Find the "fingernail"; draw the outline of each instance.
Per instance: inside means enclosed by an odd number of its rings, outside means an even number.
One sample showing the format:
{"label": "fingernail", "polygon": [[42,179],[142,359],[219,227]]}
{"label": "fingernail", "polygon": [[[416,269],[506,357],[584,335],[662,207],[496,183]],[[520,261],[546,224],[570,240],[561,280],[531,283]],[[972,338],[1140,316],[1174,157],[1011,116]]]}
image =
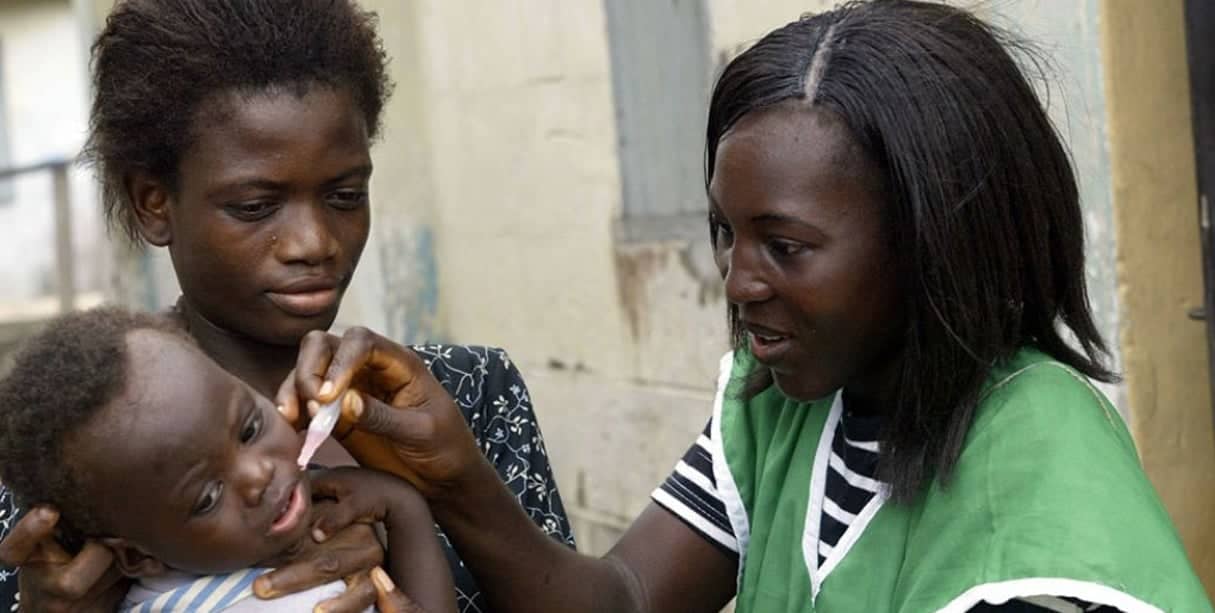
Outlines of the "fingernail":
{"label": "fingernail", "polygon": [[331,381],[324,381],[318,392],[319,396],[327,398],[333,392],[334,386]]}
{"label": "fingernail", "polygon": [[314,607],[313,612],[314,613],[324,613],[328,610],[323,606],[325,605],[319,605],[319,604]]}
{"label": "fingernail", "polygon": [[309,400],[307,403],[307,408],[308,406],[310,416],[315,416],[320,409],[320,404],[315,400]]}
{"label": "fingernail", "polygon": [[314,528],[312,531],[312,536],[316,542],[321,543],[325,541],[326,537],[325,533],[319,528]]}
{"label": "fingernail", "polygon": [[381,567],[378,566],[373,568],[370,574],[372,580],[382,592],[387,593],[394,591],[396,589],[393,582]]}
{"label": "fingernail", "polygon": [[357,392],[352,391],[348,393],[349,412],[352,418],[356,421],[360,419],[364,411],[364,404],[362,398]]}
{"label": "fingernail", "polygon": [[286,406],[280,404],[275,406],[278,413],[285,416],[286,412]]}
{"label": "fingernail", "polygon": [[263,577],[259,577],[253,584],[253,591],[258,598],[265,599],[273,598],[277,595],[269,581]]}

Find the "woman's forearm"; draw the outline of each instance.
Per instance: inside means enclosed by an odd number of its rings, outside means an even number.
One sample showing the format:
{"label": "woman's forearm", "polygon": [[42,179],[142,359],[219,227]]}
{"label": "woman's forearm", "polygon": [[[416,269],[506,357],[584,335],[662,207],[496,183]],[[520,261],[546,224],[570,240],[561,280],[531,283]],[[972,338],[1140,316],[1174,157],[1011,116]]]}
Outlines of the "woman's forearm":
{"label": "woman's forearm", "polygon": [[630,579],[631,571],[617,561],[581,555],[544,534],[527,516],[488,463],[482,463],[464,483],[430,502],[432,511],[495,610],[504,612],[563,613],[570,611],[625,613],[641,610],[636,581]]}

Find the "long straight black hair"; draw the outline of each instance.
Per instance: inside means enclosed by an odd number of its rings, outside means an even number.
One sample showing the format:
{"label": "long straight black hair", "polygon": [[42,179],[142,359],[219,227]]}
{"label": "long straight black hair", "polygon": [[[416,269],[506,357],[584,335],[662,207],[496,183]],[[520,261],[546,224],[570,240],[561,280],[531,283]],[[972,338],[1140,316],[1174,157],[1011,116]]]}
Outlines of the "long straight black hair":
{"label": "long straight black hair", "polygon": [[[706,147],[706,187],[711,180],[719,141],[744,115],[788,100],[833,112],[844,122],[869,162],[880,172],[891,243],[899,263],[907,325],[897,392],[883,431],[879,472],[897,501],[910,501],[935,477],[947,481],[958,458],[990,368],[1030,344],[1093,379],[1112,382],[1117,377],[1102,364],[1109,353],[1093,321],[1085,287],[1083,226],[1076,179],[1066,151],[1033,88],[1009,50],[1030,51],[1026,46],[960,8],[907,0],[853,2],[831,11],[802,18],[771,33],[728,64],[715,86],[709,112]],[[735,347],[745,346],[735,308],[729,309]],[[1069,330],[1079,348],[1066,342],[1062,328]]]}

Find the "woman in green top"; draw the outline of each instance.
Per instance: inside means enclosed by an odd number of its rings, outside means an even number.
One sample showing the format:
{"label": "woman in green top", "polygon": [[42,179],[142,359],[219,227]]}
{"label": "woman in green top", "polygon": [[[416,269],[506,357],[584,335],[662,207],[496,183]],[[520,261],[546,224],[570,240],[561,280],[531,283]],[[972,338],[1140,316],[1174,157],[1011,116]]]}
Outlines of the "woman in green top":
{"label": "woman in green top", "polygon": [[740,612],[1045,610],[1210,611],[1210,604],[1156,495],[1141,469],[1125,425],[1087,379],[1113,381],[1085,294],[1082,218],[1076,180],[1066,152],[1033,88],[994,29],[963,10],[937,4],[889,0],[853,4],[792,23],[771,33],[728,65],[714,89],[708,120],[706,166],[711,241],[724,280],[736,350],[724,360],[714,415],[703,435],[615,548],[602,560],[578,555],[545,538],[518,509],[479,454],[449,401],[424,376],[417,358],[364,331],[342,340],[313,334],[300,353],[298,388],[281,399],[290,416],[298,413],[299,398],[331,399],[359,380],[361,428],[390,437],[467,564],[499,611],[715,612],[736,595]]}

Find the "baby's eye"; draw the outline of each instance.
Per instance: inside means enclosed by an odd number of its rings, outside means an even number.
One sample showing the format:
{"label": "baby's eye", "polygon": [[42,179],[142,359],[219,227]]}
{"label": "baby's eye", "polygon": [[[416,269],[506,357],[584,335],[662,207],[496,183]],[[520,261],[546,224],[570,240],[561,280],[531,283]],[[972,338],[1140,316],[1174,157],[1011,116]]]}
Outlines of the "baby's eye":
{"label": "baby's eye", "polygon": [[191,515],[198,516],[204,515],[215,509],[221,498],[223,491],[223,486],[222,482],[215,481],[207,484],[196,502]]}
{"label": "baby's eye", "polygon": [[241,443],[248,443],[255,439],[261,432],[263,425],[263,420],[261,411],[255,409],[243,426],[239,435]]}

